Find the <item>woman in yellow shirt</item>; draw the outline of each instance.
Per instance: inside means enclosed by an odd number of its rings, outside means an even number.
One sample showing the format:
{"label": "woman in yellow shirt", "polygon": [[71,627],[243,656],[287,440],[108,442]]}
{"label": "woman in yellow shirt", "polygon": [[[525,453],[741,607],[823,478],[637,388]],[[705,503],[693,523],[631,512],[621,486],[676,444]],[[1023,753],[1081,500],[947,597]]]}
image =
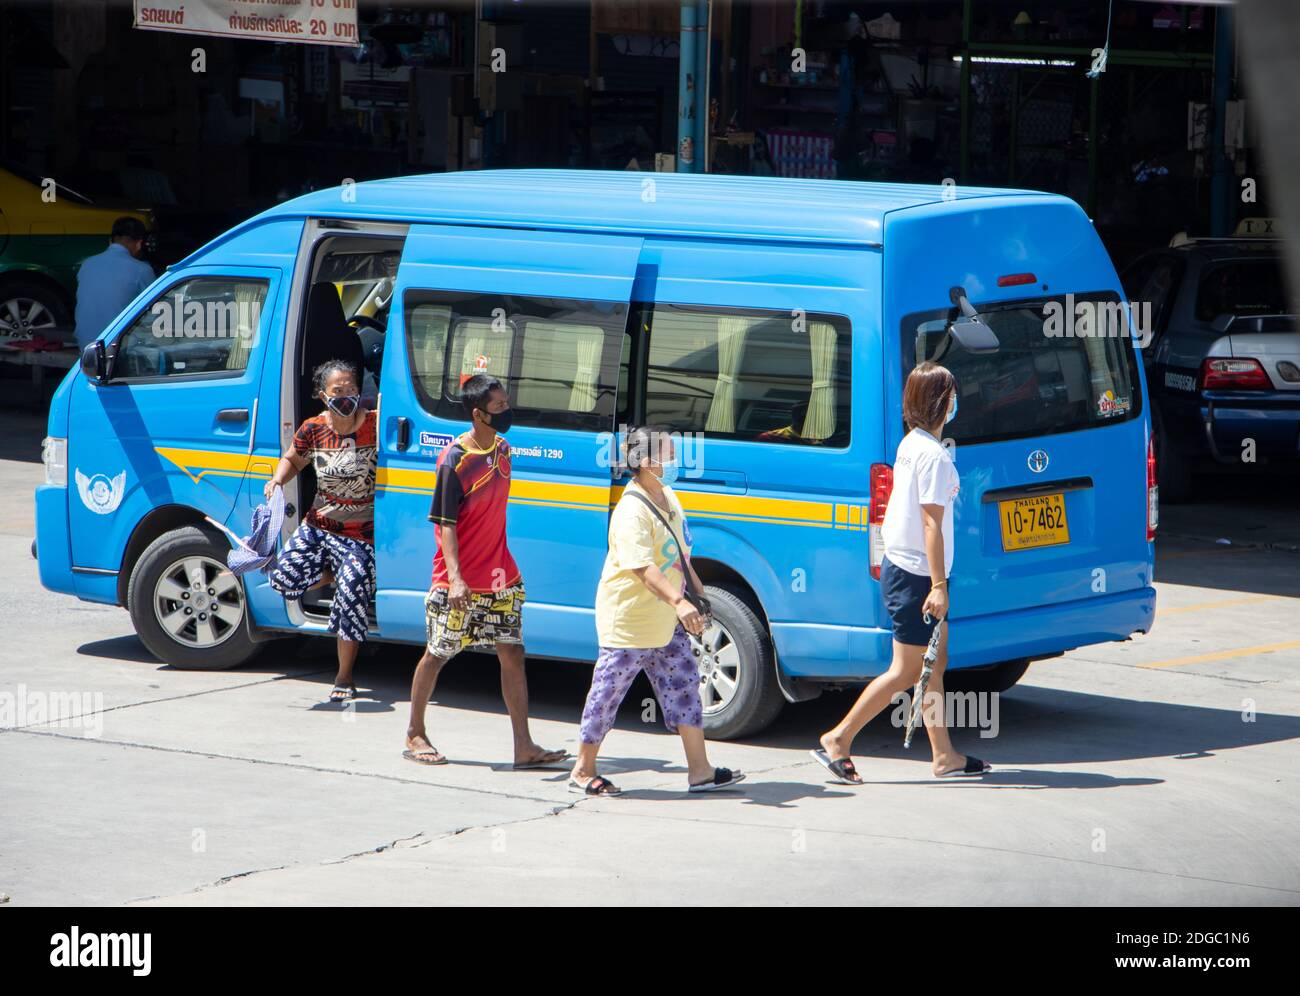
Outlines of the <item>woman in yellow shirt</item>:
{"label": "woman in yellow shirt", "polygon": [[701,635],[706,620],[686,596],[686,571],[697,593],[703,588],[690,563],[690,534],[681,504],[669,487],[678,474],[674,445],[668,428],[650,426],[632,430],[626,438],[626,465],[635,471],[611,517],[608,550],[596,596],[596,619],[600,648],[581,722],[579,755],[570,780],[571,790],[591,795],[619,795],[620,789],[597,773],[596,760],[601,743],[613,725],[620,705],[638,671],[645,671],[654,689],[668,729],[679,733],[688,759],[688,791],[699,792],[732,786],[743,779],[743,773],[710,765],[703,733],[698,670],[688,634]]}

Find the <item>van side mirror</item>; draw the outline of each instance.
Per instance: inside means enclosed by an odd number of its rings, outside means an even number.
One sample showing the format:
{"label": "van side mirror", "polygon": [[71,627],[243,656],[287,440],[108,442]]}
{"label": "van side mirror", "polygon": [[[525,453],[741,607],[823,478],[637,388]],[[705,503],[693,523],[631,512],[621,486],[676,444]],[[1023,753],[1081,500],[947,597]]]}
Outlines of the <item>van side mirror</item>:
{"label": "van side mirror", "polygon": [[105,347],[102,340],[96,340],[85,347],[82,352],[80,362],[80,368],[84,375],[93,382],[102,383],[107,378],[107,363]]}
{"label": "van side mirror", "polygon": [[949,326],[949,332],[957,343],[968,352],[975,354],[986,354],[998,351],[1000,343],[994,331],[977,317],[960,317]]}

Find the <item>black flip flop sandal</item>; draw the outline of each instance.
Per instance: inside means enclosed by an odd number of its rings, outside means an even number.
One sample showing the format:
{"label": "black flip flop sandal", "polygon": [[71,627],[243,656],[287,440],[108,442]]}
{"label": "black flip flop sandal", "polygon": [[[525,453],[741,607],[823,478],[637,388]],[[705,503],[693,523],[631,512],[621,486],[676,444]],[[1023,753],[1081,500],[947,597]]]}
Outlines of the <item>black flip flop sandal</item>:
{"label": "black flip flop sandal", "polygon": [[973,756],[967,756],[965,766],[961,769],[956,769],[934,776],[938,778],[969,778],[980,777],[992,770],[991,765]]}
{"label": "black flip flop sandal", "polygon": [[512,765],[512,769],[517,771],[553,768],[561,765],[569,760],[571,756],[568,751],[561,749],[547,751],[539,757],[531,761],[517,762]]}
{"label": "black flip flop sandal", "polygon": [[706,782],[688,785],[688,791],[693,794],[727,788],[731,787],[744,780],[745,776],[742,772],[724,768],[715,768],[713,780]]}
{"label": "black flip flop sandal", "polygon": [[422,765],[441,765],[449,763],[447,758],[432,745],[426,748],[407,747],[402,754],[403,758]]}
{"label": "black flip flop sandal", "polygon": [[847,758],[832,760],[823,748],[810,751],[811,757],[828,770],[836,781],[842,784],[860,786],[864,784],[851,759]]}
{"label": "black flip flop sandal", "polygon": [[569,784],[570,791],[583,793],[588,796],[615,796],[621,794],[621,790],[607,779],[602,776],[595,776],[585,784],[571,778]]}
{"label": "black flip flop sandal", "polygon": [[340,703],[357,698],[357,689],[355,685],[336,685],[330,690],[328,701],[332,703]]}

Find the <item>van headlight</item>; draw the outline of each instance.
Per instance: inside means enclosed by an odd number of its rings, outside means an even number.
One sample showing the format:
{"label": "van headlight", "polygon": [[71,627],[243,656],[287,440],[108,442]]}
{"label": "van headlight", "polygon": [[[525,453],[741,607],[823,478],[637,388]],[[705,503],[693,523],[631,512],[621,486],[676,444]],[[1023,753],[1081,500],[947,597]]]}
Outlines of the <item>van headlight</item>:
{"label": "van headlight", "polygon": [[45,484],[63,487],[67,487],[67,438],[45,437],[42,444],[42,460],[45,470]]}

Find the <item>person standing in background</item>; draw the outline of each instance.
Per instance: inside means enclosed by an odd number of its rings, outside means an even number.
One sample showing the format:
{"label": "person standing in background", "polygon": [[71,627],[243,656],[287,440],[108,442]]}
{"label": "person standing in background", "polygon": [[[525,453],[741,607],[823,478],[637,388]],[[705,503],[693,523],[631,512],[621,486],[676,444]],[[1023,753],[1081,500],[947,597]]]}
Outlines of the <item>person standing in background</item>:
{"label": "person standing in background", "polygon": [[78,270],[75,315],[75,335],[79,349],[83,349],[97,338],[129,303],[155,279],[153,268],[142,258],[147,231],[143,223],[135,217],[126,216],[116,219],[111,229],[110,244],[101,252],[84,260]]}

